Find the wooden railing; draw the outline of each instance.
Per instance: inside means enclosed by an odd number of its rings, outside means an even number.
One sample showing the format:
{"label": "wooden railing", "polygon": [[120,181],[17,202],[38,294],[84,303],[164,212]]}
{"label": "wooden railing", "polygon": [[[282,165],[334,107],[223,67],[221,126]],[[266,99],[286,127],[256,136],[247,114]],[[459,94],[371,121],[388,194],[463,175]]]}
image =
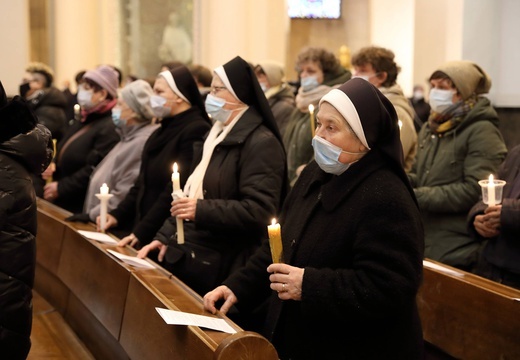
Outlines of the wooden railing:
{"label": "wooden railing", "polygon": [[224,315],[216,315],[229,323],[238,333],[229,334],[192,326],[168,326],[154,308],[160,307],[203,315],[212,316],[204,311],[201,297],[163,268],[149,269],[136,269],[124,264],[105,251],[110,249],[129,255],[135,255],[135,250],[128,248],[121,248],[86,239],[77,230],[95,230],[92,224],[71,223],[63,221],[69,213],[43,200],[38,199],[37,265],[36,272],[35,289],[56,308],[96,358],[103,359],[234,359],[278,359],[276,351],[269,341],[257,333],[244,331]]}
{"label": "wooden railing", "polygon": [[440,269],[424,267],[424,281],[418,296],[418,303],[423,329],[424,339],[438,348],[457,359],[480,360],[497,360],[520,359],[520,291],[440,263],[430,261]]}

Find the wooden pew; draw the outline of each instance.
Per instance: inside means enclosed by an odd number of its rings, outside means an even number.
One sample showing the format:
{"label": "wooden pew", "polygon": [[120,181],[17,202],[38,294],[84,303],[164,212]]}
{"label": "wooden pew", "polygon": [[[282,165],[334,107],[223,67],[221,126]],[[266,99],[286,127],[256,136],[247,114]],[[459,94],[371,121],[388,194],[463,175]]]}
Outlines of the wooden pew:
{"label": "wooden pew", "polygon": [[92,224],[71,223],[63,221],[69,213],[43,200],[38,199],[37,266],[35,284],[35,289],[59,311],[96,358],[111,359],[239,359],[278,359],[277,353],[271,343],[257,333],[244,331],[225,316],[218,315],[238,331],[234,335],[192,326],[172,326],[165,323],[154,308],[159,307],[212,316],[203,310],[201,297],[163,268],[149,269],[135,269],[112,257],[105,249],[110,249],[129,255],[135,255],[135,250],[128,248],[121,248],[86,239],[76,230],[95,230]]}
{"label": "wooden pew", "polygon": [[440,263],[428,260],[441,269],[424,267],[424,281],[418,296],[418,303],[423,329],[424,339],[438,348],[457,359],[485,360],[496,359],[520,359],[520,291]]}

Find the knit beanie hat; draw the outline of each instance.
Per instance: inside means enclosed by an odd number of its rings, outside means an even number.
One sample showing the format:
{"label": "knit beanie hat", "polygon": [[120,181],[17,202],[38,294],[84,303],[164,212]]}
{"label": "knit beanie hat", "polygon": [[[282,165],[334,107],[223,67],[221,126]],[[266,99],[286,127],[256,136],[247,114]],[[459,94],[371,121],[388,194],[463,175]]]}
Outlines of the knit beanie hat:
{"label": "knit beanie hat", "polygon": [[258,64],[262,69],[266,75],[267,78],[271,87],[274,87],[281,84],[284,77],[284,72],[282,64],[272,61],[263,61]]}
{"label": "knit beanie hat", "polygon": [[112,67],[105,65],[101,65],[95,69],[87,71],[83,77],[89,79],[93,81],[107,91],[114,99],[117,98],[117,91],[119,82],[118,78],[118,74]]}
{"label": "knit beanie hat", "polygon": [[141,118],[146,120],[150,120],[155,116],[150,105],[150,97],[154,94],[152,89],[149,83],[143,80],[135,80],[124,87],[121,91],[121,96],[124,102]]}
{"label": "knit beanie hat", "polygon": [[0,80],[0,143],[8,140],[17,135],[27,133],[33,129],[37,123],[37,118],[26,101],[19,96],[15,96],[11,101],[8,101],[5,91]]}
{"label": "knit beanie hat", "polygon": [[462,60],[460,61],[450,61],[440,66],[436,71],[440,71],[448,75],[464,100],[468,99],[473,93],[477,94],[484,94],[489,92],[491,85],[491,79],[485,71],[480,66],[470,61]]}

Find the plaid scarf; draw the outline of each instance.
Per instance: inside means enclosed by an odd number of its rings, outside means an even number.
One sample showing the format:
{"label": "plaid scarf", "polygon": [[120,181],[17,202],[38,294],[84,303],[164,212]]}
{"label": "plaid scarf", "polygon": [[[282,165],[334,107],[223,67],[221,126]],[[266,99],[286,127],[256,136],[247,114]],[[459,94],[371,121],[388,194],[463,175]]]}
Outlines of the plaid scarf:
{"label": "plaid scarf", "polygon": [[474,107],[477,102],[477,96],[472,94],[468,99],[464,101],[460,101],[454,104],[447,109],[442,113],[437,113],[432,111],[428,119],[428,123],[431,131],[437,134],[441,134],[446,132],[451,129],[459,125],[465,117]]}

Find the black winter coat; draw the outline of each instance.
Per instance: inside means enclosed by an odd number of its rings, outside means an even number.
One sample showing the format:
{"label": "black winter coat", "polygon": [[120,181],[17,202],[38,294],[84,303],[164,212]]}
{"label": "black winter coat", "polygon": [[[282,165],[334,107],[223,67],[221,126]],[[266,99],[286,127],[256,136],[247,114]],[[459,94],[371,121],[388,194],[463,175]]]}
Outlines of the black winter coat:
{"label": "black winter coat", "polygon": [[178,163],[181,179],[181,186],[183,186],[189,175],[193,160],[194,143],[202,143],[204,135],[210,130],[210,123],[202,116],[197,108],[193,107],[171,118],[164,118],[161,122],[161,127],[151,134],[144,147],[140,171],[138,179],[125,198],[111,213],[118,221],[118,229],[121,235],[126,235],[132,232],[136,235],[142,245],[148,244],[153,238],[165,220],[170,215],[172,186],[171,180],[172,168],[174,162]]}
{"label": "black winter coat", "polygon": [[31,345],[30,338],[32,319],[32,290],[34,279],[36,254],[35,239],[37,227],[36,198],[30,175],[32,173],[39,175],[48,165],[52,156],[51,132],[40,124],[27,134],[20,134],[0,144],[0,358],[13,360],[26,358]]}
{"label": "black winter coat", "polygon": [[416,295],[422,279],[422,263],[424,247],[424,234],[419,210],[404,183],[378,159],[379,155],[372,151],[338,177],[323,172],[313,160],[305,169],[286,200],[280,220],[284,262],[293,266],[304,268],[301,301],[283,301],[270,289],[269,273],[265,270],[272,261],[267,240],[247,265],[224,282],[237,296],[237,307],[242,310],[254,309],[263,299],[270,298],[264,333],[274,344],[281,359],[383,359],[408,360],[421,359],[422,347],[422,332],[416,304]]}
{"label": "black winter coat", "polygon": [[64,134],[67,124],[66,112],[67,100],[63,93],[53,86],[40,91],[38,95],[30,100],[28,102],[37,117],[39,122],[48,128],[52,132],[52,137],[58,141],[60,141]]}
{"label": "black winter coat", "polygon": [[[55,204],[73,213],[82,213],[90,176],[94,169],[115,145],[119,142],[120,138],[115,129],[111,116],[111,111],[103,113],[95,113],[89,114],[84,122],[75,123],[69,127],[63,139],[58,144],[56,160],[56,171],[53,179],[58,181],[58,197],[55,201]],[[71,137],[72,141],[68,142]]]}
{"label": "black winter coat", "polygon": [[176,219],[170,216],[155,238],[169,245],[164,266],[201,295],[214,288],[234,270],[242,266],[267,235],[267,226],[277,214],[283,199],[286,169],[285,153],[281,143],[268,128],[262,124],[262,118],[253,108],[249,108],[222,142],[216,146],[204,177],[203,186],[203,199],[197,202],[195,222],[184,222],[185,245],[176,245]]}

